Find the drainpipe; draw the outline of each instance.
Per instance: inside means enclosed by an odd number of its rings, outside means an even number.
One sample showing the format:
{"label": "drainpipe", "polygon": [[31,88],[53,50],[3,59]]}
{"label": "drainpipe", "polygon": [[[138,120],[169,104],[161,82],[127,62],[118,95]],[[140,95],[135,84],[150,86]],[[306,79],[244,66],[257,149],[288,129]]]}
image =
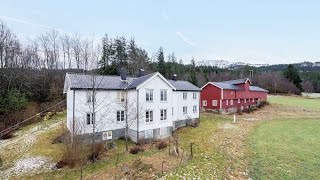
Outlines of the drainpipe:
{"label": "drainpipe", "polygon": [[73,121],[72,127],[73,125],[72,129],[73,127],[72,132],[72,137],[73,135],[72,140],[74,137],[75,131],[74,133],[75,129],[75,90],[73,90],[73,111],[72,112],[73,116],[72,114],[73,120]]}
{"label": "drainpipe", "polygon": [[137,90],[137,143],[139,143],[139,112],[140,114],[139,109],[139,90]]}

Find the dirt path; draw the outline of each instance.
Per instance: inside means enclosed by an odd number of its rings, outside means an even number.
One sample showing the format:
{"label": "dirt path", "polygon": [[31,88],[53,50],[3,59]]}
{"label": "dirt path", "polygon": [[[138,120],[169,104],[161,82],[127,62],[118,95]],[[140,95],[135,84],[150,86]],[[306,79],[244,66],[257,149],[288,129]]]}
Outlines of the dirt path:
{"label": "dirt path", "polygon": [[56,121],[51,123],[39,123],[35,125],[30,125],[31,127],[25,130],[20,130],[15,133],[13,138],[5,140],[0,140],[0,155],[2,159],[2,165],[0,168],[0,175],[1,179],[7,179],[12,176],[19,176],[32,173],[39,172],[50,171],[54,164],[50,158],[42,156],[33,156],[29,154],[29,152],[37,141],[39,136],[51,129],[57,128],[63,121]]}

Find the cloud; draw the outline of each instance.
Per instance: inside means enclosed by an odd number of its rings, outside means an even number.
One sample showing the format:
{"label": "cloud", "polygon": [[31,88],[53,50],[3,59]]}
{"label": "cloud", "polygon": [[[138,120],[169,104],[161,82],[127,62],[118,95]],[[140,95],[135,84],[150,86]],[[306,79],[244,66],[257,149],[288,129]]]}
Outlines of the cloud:
{"label": "cloud", "polygon": [[41,24],[33,23],[29,21],[24,20],[19,18],[12,17],[0,15],[0,19],[7,20],[5,21],[10,21],[14,22],[28,25],[37,26],[43,28],[52,30],[53,29],[62,33],[68,33],[63,30],[64,29],[54,27],[52,26],[45,25]]}
{"label": "cloud", "polygon": [[191,40],[182,33],[178,31],[177,30],[176,34],[179,38],[187,44],[193,47],[197,46],[196,45],[196,43]]}

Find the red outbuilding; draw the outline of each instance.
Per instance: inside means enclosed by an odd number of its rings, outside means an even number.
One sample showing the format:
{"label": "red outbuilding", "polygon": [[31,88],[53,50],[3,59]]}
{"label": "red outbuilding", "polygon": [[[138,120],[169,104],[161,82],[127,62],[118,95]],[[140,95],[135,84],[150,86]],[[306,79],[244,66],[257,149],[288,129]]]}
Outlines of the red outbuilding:
{"label": "red outbuilding", "polygon": [[239,112],[250,107],[250,106],[257,105],[266,100],[268,91],[262,88],[255,86],[251,86],[251,81],[247,78],[245,79],[241,79],[228,81],[216,82],[209,82],[202,87],[201,96],[201,107],[207,110],[212,110],[222,112]]}

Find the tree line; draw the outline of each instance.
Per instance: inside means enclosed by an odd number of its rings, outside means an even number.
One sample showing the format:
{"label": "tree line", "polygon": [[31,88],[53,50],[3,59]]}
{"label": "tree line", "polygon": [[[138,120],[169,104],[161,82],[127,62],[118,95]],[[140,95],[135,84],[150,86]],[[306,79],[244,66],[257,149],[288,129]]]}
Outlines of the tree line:
{"label": "tree line", "polygon": [[[130,76],[136,76],[140,68],[144,68],[146,72],[153,72],[158,71],[167,78],[171,78],[173,74],[177,74],[178,79],[183,80],[187,80],[200,87],[209,81],[220,81],[241,78],[250,77],[250,71],[254,72],[252,79],[255,85],[261,86],[273,93],[294,93],[298,94],[303,90],[311,92],[320,92],[319,72],[299,72],[295,70],[294,75],[286,73],[283,71],[275,71],[246,66],[231,70],[211,66],[197,65],[195,59],[184,60],[177,58],[174,52],[165,52],[163,47],[159,47],[158,51],[151,55],[144,49],[137,44],[134,38],[127,38],[123,36],[115,37],[110,37],[106,34],[98,41],[93,37],[82,37],[76,34],[61,33],[61,32],[54,30],[41,34],[39,36],[27,41],[21,41],[9,27],[4,22],[0,21],[0,70],[1,74],[0,95],[0,113],[21,108],[29,101],[43,102],[63,98],[62,93],[64,77],[65,72],[83,72],[94,71],[100,74],[114,75],[119,74],[121,68],[125,68]],[[290,77],[299,75],[300,80],[296,77]]]}

